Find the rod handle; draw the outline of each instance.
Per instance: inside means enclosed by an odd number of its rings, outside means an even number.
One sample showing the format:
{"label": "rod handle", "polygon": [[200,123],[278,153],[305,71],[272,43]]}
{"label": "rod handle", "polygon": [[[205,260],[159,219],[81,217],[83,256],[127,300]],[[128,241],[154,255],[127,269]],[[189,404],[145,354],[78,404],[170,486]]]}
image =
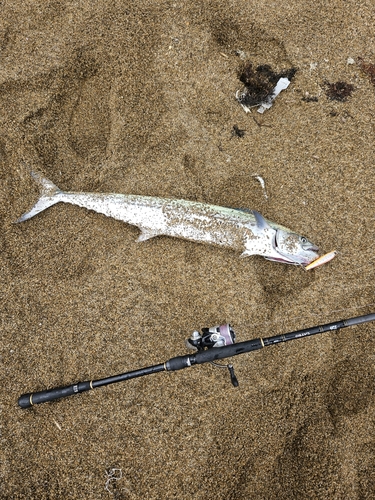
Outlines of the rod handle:
{"label": "rod handle", "polygon": [[54,388],[38,392],[33,393],[29,393],[21,395],[18,400],[18,404],[22,409],[29,408],[36,404],[44,403],[75,394],[90,390],[92,388],[90,380],[86,382],[81,382],[69,386],[61,387]]}

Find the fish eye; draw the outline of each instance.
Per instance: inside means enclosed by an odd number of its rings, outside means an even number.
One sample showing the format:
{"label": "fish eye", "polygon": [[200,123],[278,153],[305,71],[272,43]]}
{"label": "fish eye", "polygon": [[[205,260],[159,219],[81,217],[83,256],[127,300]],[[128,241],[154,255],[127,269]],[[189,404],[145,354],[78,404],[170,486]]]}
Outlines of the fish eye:
{"label": "fish eye", "polygon": [[306,243],[308,242],[307,238],[303,236],[301,236],[300,239],[301,243],[305,244]]}

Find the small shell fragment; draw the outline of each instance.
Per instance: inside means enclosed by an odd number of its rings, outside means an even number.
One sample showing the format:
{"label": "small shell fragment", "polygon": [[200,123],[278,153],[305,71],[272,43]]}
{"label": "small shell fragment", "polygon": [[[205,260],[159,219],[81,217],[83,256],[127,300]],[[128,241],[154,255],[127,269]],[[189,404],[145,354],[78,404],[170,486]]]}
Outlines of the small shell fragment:
{"label": "small shell fragment", "polygon": [[254,174],[251,176],[255,178],[260,182],[265,198],[268,199],[268,196],[266,192],[265,186],[265,182],[263,178],[259,175],[258,174]]}
{"label": "small shell fragment", "polygon": [[330,261],[336,256],[337,252],[337,251],[334,250],[320,257],[311,263],[306,266],[305,265],[305,270],[309,270],[324,264]]}

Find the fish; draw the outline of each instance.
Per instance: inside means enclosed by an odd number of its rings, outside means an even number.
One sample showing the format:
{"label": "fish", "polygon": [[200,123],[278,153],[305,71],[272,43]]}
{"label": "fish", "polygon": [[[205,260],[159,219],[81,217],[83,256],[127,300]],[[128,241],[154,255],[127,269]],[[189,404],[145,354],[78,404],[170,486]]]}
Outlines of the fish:
{"label": "fish", "polygon": [[283,226],[265,219],[258,211],[223,207],[190,200],[154,197],[132,194],[75,192],[61,190],[51,181],[38,172],[30,173],[41,188],[40,197],[31,210],[23,214],[16,222],[24,222],[50,207],[61,202],[79,206],[138,227],[141,232],[137,241],[142,242],[158,236],[166,236],[228,248],[241,253],[241,257],[259,255],[270,261],[305,266],[317,259],[319,248],[304,237]]}

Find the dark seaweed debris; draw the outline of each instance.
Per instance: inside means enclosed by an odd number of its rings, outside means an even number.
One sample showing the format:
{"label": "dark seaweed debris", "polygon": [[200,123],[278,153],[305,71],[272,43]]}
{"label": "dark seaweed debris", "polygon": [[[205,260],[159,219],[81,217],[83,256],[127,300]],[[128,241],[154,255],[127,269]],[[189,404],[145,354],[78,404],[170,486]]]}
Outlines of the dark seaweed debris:
{"label": "dark seaweed debris", "polygon": [[306,96],[302,98],[302,101],[307,102],[318,102],[318,97],[316,96]]}
{"label": "dark seaweed debris", "polygon": [[232,133],[232,137],[238,136],[237,137],[243,138],[245,134],[245,130],[244,129],[240,129],[237,125],[233,125]]}
{"label": "dark seaweed debris", "polygon": [[334,83],[324,82],[326,89],[326,94],[329,99],[343,102],[351,95],[354,90],[354,86],[345,82],[339,81]]}
{"label": "dark seaweed debris", "polygon": [[280,78],[287,78],[291,81],[297,70],[295,67],[281,72],[276,72],[272,70],[271,66],[267,65],[260,65],[254,70],[253,66],[251,62],[247,62],[239,69],[238,76],[241,82],[246,86],[237,99],[243,104],[249,107],[259,105],[273,94],[273,90]]}

